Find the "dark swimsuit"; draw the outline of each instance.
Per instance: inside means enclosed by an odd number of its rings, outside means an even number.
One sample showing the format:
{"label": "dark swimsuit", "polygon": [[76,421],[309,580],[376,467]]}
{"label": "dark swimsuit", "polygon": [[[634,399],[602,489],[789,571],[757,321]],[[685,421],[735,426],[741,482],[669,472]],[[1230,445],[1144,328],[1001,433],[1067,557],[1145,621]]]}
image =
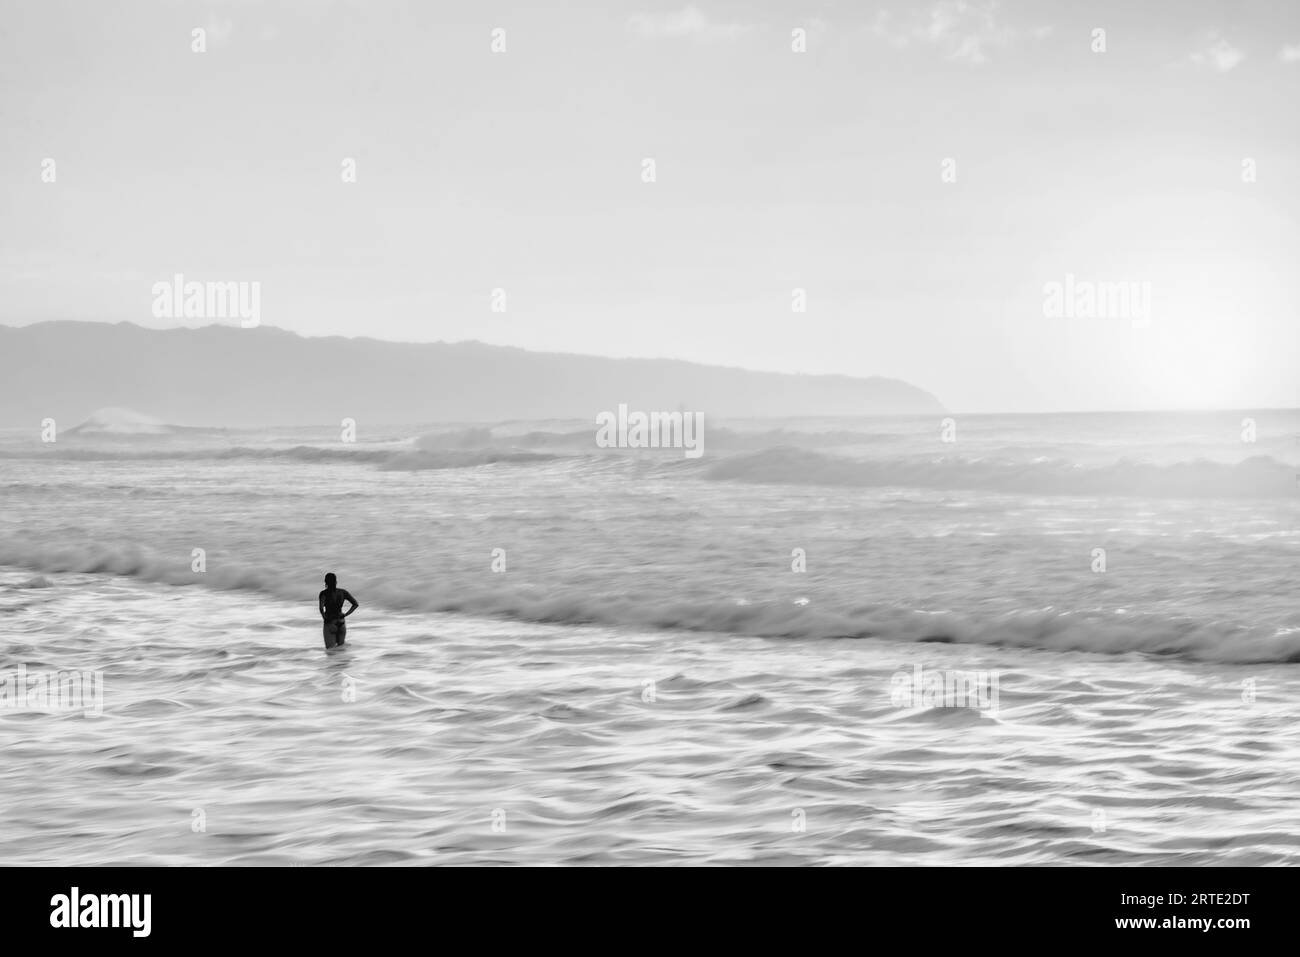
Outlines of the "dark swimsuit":
{"label": "dark swimsuit", "polygon": [[344,589],[325,589],[320,594],[320,601],[325,607],[325,616],[323,624],[323,635],[326,648],[343,644],[346,637],[346,624],[342,614],[342,607],[345,602],[355,602],[351,595]]}

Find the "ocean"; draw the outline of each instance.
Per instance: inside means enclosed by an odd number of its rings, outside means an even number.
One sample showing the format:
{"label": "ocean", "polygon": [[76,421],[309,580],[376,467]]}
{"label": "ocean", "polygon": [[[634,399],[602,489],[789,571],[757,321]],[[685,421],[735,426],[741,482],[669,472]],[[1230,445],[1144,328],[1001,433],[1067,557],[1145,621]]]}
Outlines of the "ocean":
{"label": "ocean", "polygon": [[[44,444],[38,428],[0,433],[0,859],[9,864],[1283,864],[1300,862],[1299,606],[1293,590],[1300,552],[1300,411],[1247,411],[704,422],[703,450],[597,448],[591,422],[359,426],[352,442],[337,428],[67,432]],[[345,648],[325,652],[315,597],[328,570],[360,601]]]}

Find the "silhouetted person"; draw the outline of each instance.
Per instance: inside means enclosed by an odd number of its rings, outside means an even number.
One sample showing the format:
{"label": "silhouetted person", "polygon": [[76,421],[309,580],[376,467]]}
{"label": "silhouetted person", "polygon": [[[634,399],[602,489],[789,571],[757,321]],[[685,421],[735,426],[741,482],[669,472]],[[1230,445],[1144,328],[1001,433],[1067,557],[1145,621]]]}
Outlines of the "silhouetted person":
{"label": "silhouetted person", "polygon": [[[326,573],[325,578],[326,589],[319,593],[319,609],[324,622],[323,629],[325,648],[330,648],[341,645],[345,642],[346,634],[345,618],[357,609],[359,604],[348,591],[337,587],[337,579],[334,573]],[[352,605],[346,613],[341,610],[345,601]]]}

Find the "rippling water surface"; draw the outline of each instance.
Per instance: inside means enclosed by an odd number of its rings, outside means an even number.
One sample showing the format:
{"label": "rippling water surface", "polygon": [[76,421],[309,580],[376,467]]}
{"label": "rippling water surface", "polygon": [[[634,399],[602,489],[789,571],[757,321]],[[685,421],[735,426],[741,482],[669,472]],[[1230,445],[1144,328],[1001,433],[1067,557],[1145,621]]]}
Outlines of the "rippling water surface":
{"label": "rippling water surface", "polygon": [[[306,433],[30,446],[22,435],[0,441],[0,672],[99,671],[102,715],[0,708],[0,861],[61,864],[702,863],[1295,863],[1300,846],[1299,616],[1293,588],[1300,538],[1295,485],[1295,414],[1260,415],[1260,444],[1243,446],[1234,414],[1216,418],[977,420],[954,448],[935,444],[933,424],[789,424],[724,433],[701,461],[659,454],[598,454],[559,425],[531,435],[423,438],[395,430],[352,449]],[[899,706],[898,679],[922,671],[995,676],[997,707]],[[362,600],[345,649],[325,654],[313,601],[327,569]]]}

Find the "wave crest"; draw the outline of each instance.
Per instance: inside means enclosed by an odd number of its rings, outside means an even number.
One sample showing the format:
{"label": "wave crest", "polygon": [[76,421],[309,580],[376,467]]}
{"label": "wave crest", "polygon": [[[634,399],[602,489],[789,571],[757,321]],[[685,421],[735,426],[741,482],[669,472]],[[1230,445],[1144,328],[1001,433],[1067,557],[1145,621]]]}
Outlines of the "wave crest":
{"label": "wave crest", "polygon": [[[1281,629],[1157,614],[1128,614],[1040,609],[993,615],[956,611],[932,612],[890,605],[831,606],[773,601],[744,603],[715,599],[664,602],[660,596],[597,595],[524,586],[511,591],[457,588],[429,588],[425,583],[356,582],[368,597],[367,604],[404,612],[454,613],[556,624],[717,633],[792,640],[875,639],[919,643],[952,643],[1108,654],[1141,653],[1190,660],[1229,663],[1300,663],[1300,628]],[[94,546],[59,548],[0,541],[0,563],[46,573],[91,573],[119,575],[152,582],[258,592],[289,601],[303,600],[302,580],[263,565],[211,570],[198,577],[172,555],[164,559],[139,548]]]}
{"label": "wave crest", "polygon": [[1268,456],[1256,456],[1233,465],[1205,460],[1160,465],[1125,459],[1105,466],[1085,466],[1058,459],[1020,460],[953,456],[874,460],[861,460],[783,447],[725,459],[711,466],[706,473],[709,479],[764,483],[872,487],[904,487],[961,490],[979,490],[1039,494],[1140,496],[1158,498],[1277,498],[1294,496],[1297,480],[1295,468]]}

